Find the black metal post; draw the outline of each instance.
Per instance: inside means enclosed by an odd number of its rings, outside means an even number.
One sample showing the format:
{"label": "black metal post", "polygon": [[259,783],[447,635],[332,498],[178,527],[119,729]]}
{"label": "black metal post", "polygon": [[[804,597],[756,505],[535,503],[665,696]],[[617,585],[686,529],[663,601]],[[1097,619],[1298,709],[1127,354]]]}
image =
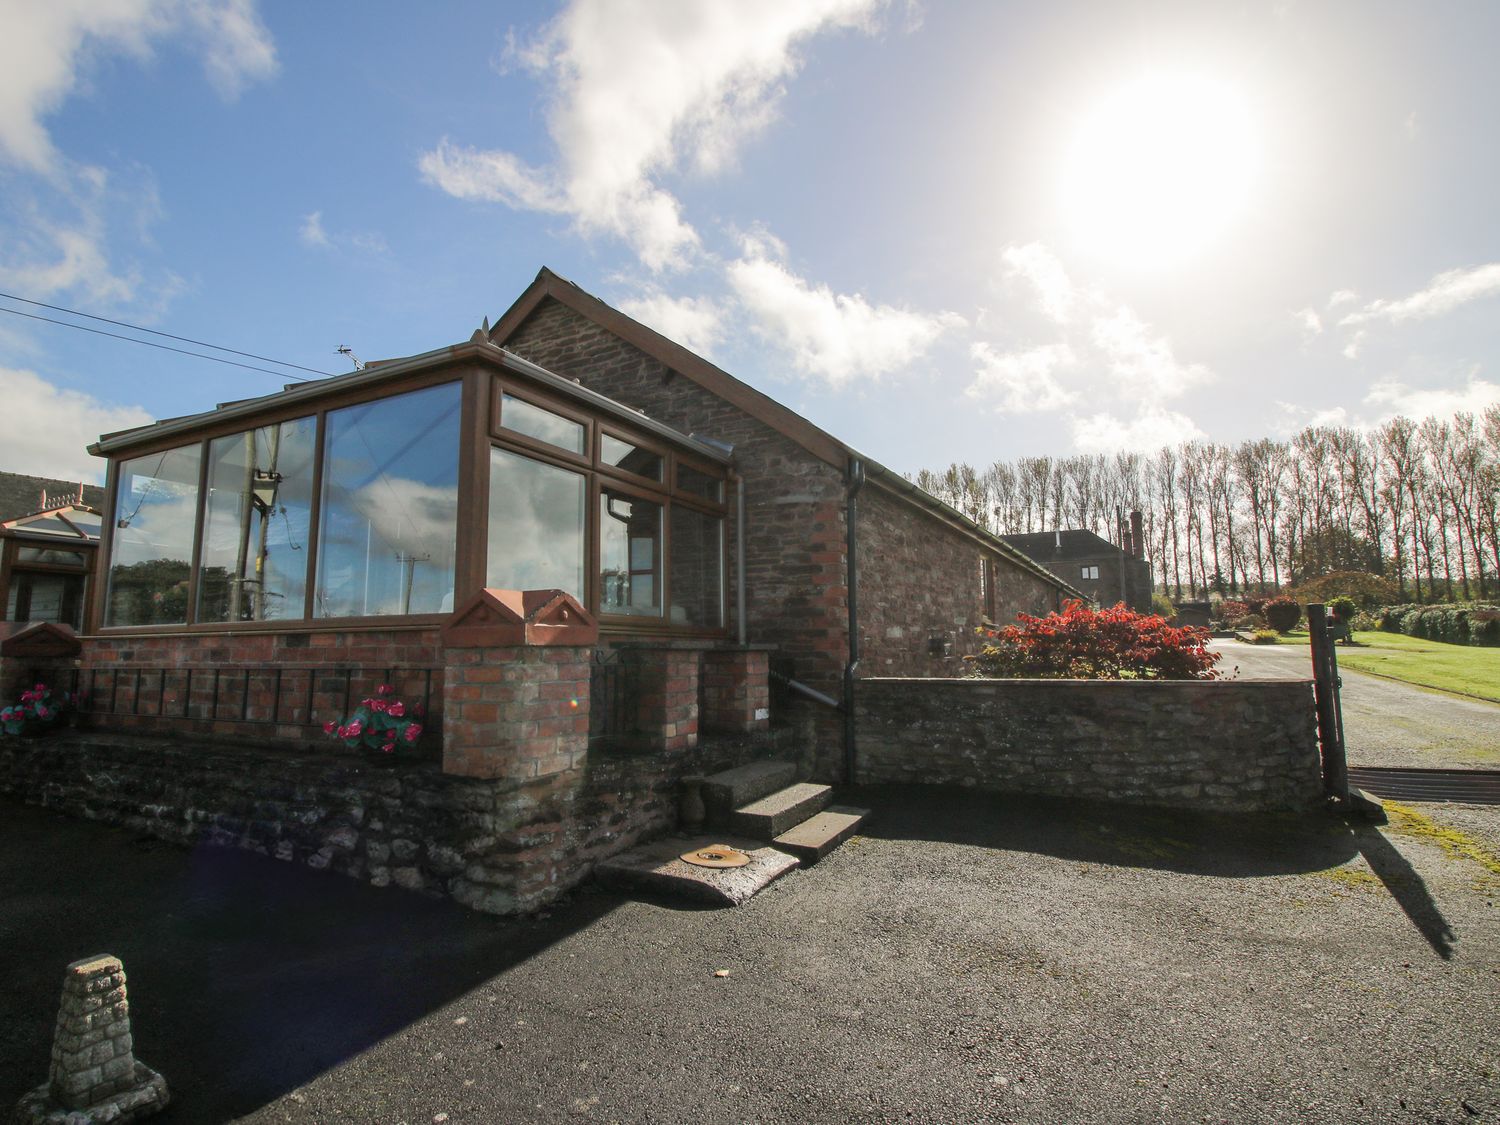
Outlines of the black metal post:
{"label": "black metal post", "polygon": [[1349,794],[1346,752],[1343,733],[1336,652],[1328,631],[1326,612],[1323,603],[1313,603],[1306,606],[1314,676],[1317,717],[1321,749],[1325,793],[1343,802],[1348,802]]}

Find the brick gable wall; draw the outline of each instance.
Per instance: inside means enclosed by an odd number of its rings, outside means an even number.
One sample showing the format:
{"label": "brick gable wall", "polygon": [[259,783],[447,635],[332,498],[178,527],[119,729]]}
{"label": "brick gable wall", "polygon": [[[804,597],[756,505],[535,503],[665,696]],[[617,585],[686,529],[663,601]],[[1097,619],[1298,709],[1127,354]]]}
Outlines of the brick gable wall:
{"label": "brick gable wall", "polygon": [[[801,446],[584,317],[551,299],[542,302],[502,345],[521,356],[677,429],[734,444],[736,461],[746,479],[747,595],[751,642],[774,642],[796,661],[798,677],[825,690],[835,690],[847,652],[843,551],[844,531],[842,472],[807,453]],[[731,610],[735,602],[735,572],[731,564],[726,598]],[[737,550],[732,512],[727,526],[731,561]]]}

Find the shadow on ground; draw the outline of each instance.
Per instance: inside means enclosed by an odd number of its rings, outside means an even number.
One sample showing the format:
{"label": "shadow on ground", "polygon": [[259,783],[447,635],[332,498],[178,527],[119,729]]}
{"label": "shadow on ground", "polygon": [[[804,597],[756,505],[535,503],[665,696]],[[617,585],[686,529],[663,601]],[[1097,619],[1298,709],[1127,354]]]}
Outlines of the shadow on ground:
{"label": "shadow on ground", "polygon": [[1343,821],[1321,810],[1298,814],[1237,814],[1196,812],[932,786],[870,786],[840,795],[848,803],[873,808],[877,814],[864,830],[868,836],[891,839],[929,840],[1048,855],[1064,859],[1228,877],[1251,877],[1323,870],[1345,863],[1359,851]]}
{"label": "shadow on ground", "polygon": [[222,847],[187,849],[6,801],[0,803],[0,965],[0,1114],[6,1114],[23,1092],[44,1080],[64,966],[74,959],[105,951],[125,962],[138,1057],[167,1076],[175,1102],[157,1121],[216,1122],[248,1114],[603,916],[620,900],[601,894],[582,894],[546,918],[517,921],[493,918],[396,889],[382,889]]}
{"label": "shadow on ground", "polygon": [[1361,856],[1436,954],[1446,960],[1453,956],[1454,935],[1422,877],[1378,829],[1358,819],[1349,821],[1323,810],[1297,814],[1239,814],[1194,812],[930,786],[873,786],[847,792],[847,802],[876,809],[876,815],[864,830],[866,835],[893,840],[928,840],[1052,856],[1063,859],[1228,878],[1258,877],[1326,871]]}

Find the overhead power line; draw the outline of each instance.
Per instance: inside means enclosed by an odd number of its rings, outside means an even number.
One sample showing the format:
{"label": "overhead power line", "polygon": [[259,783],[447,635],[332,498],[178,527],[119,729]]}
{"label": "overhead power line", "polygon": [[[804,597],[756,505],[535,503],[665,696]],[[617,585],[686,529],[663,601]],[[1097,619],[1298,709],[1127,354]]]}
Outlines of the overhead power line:
{"label": "overhead power line", "polygon": [[[330,377],[332,373],[228,347],[152,329],[130,323],[26,298],[0,291],[0,297],[136,331],[270,363],[324,377]],[[154,343],[16,310],[0,308],[1,311],[130,342],[140,343],[170,351],[301,381],[308,380],[278,372]]]}

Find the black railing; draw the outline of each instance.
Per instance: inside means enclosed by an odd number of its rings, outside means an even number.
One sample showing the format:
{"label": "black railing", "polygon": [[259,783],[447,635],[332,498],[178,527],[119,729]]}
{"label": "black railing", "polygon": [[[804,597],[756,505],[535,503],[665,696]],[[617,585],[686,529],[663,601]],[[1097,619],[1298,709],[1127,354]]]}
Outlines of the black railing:
{"label": "black railing", "polygon": [[375,694],[378,685],[389,684],[404,702],[421,705],[425,726],[436,726],[441,718],[432,712],[434,674],[440,670],[432,667],[278,666],[257,665],[173,668],[138,666],[73,669],[67,686],[75,694],[77,711],[93,718],[124,716],[268,725],[318,725],[347,718],[361,699]]}

